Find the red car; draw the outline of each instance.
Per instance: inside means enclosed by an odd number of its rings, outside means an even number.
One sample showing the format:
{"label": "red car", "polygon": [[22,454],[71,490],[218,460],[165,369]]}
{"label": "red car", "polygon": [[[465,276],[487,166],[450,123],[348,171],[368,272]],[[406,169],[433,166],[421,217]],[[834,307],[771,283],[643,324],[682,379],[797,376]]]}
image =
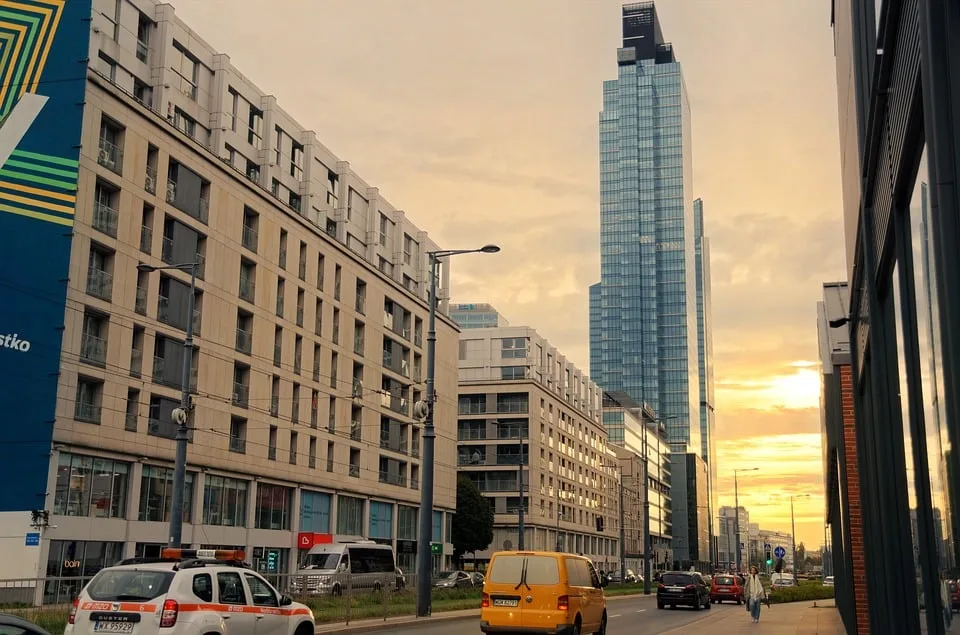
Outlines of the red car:
{"label": "red car", "polygon": [[740,605],[743,601],[744,585],[743,581],[740,577],[735,575],[720,574],[714,576],[711,587],[710,594],[711,603],[720,603],[726,600],[733,601]]}

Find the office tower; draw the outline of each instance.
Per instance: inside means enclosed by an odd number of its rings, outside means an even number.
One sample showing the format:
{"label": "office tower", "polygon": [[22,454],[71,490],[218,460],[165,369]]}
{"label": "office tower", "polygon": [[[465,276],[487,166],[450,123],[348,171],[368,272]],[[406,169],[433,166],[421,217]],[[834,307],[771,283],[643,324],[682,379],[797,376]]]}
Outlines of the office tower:
{"label": "office tower", "polygon": [[700,405],[697,308],[696,249],[691,188],[690,114],[680,66],[669,43],[664,42],[652,1],[626,5],[623,9],[623,47],[618,50],[618,79],[604,82],[600,132],[601,208],[601,281],[590,288],[591,375],[606,391],[623,392],[639,403],[648,403],[665,424],[675,455],[691,452],[702,456]]}
{"label": "office tower", "polygon": [[451,319],[462,329],[505,327],[510,326],[507,321],[491,304],[481,303],[463,303],[459,304],[451,304],[449,314]]}
{"label": "office tower", "polygon": [[[4,135],[39,113],[4,169],[5,200],[0,223],[0,334],[0,369],[5,382],[0,419],[0,553],[6,578],[85,577],[123,557],[156,556],[169,537],[175,428],[170,412],[180,404],[182,380],[187,379],[193,402],[184,499],[184,544],[243,546],[253,566],[267,573],[290,573],[313,543],[362,538],[394,544],[401,568],[412,571],[420,497],[420,430],[410,406],[422,397],[426,354],[428,251],[437,248],[428,236],[356,173],[178,18],[170,5],[149,0],[115,3],[69,1],[10,5],[0,18],[5,34],[35,28],[8,61],[32,87],[21,97],[0,87]],[[443,314],[438,319],[437,376],[437,423],[434,566],[450,567],[450,529],[456,501],[453,397],[456,392],[457,326]],[[71,602],[75,586],[47,584],[45,602]],[[184,347],[189,324],[193,324],[193,350]],[[196,269],[196,291],[190,303],[191,269]],[[446,296],[446,266],[439,297]],[[141,263],[164,271],[138,271]]]}

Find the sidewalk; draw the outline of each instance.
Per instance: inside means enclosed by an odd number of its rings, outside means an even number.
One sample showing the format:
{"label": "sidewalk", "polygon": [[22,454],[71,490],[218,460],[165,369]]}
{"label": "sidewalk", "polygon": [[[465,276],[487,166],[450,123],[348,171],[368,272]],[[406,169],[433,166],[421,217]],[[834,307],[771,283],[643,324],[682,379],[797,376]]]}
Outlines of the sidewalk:
{"label": "sidewalk", "polygon": [[[754,624],[745,610],[724,614],[722,618],[710,620],[710,629],[728,635],[846,635],[840,617],[832,600],[826,600],[817,602],[817,608],[813,608],[813,602],[799,602],[787,604],[776,604],[771,607],[763,607],[759,624]],[[660,635],[677,635],[689,633],[689,625],[667,631]]]}

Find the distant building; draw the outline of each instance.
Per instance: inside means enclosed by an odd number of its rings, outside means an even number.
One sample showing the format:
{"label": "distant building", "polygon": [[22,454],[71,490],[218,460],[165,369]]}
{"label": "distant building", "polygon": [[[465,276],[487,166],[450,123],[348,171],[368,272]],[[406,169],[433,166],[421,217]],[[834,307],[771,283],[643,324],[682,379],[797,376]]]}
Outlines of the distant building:
{"label": "distant building", "polygon": [[739,509],[739,539],[736,538],[738,531],[737,527],[738,523],[736,508],[723,505],[719,510],[718,553],[719,560],[718,564],[721,569],[727,570],[736,569],[737,565],[736,558],[737,543],[740,543],[740,562],[742,570],[746,570],[751,563],[749,547],[750,531],[749,512],[742,505]]}
{"label": "distant building", "polygon": [[672,452],[671,481],[671,497],[673,508],[673,547],[675,568],[687,569],[692,566],[701,571],[709,571],[712,567],[710,532],[707,464],[699,454]]}
{"label": "distant building", "polygon": [[[784,562],[784,571],[792,571],[794,562],[793,547],[793,538],[790,533],[761,529],[758,531],[758,542],[760,543],[761,549],[765,549],[766,544],[771,545],[771,551],[773,563],[770,567],[770,571],[774,570],[777,560],[775,552],[778,547],[782,547],[785,551]],[[763,563],[757,563],[763,570],[766,565],[764,561]]]}
{"label": "distant building", "polygon": [[509,324],[506,319],[489,304],[451,304],[449,316],[463,329],[507,327]]}
{"label": "distant building", "polygon": [[616,456],[607,446],[607,434],[601,422],[601,390],[531,327],[512,327],[465,330],[460,334],[458,444],[458,470],[469,477],[495,509],[494,540],[488,549],[471,555],[485,562],[495,550],[518,548],[518,511],[523,504],[525,519],[524,548],[546,550],[558,549],[587,556],[607,570],[619,568],[619,542]]}

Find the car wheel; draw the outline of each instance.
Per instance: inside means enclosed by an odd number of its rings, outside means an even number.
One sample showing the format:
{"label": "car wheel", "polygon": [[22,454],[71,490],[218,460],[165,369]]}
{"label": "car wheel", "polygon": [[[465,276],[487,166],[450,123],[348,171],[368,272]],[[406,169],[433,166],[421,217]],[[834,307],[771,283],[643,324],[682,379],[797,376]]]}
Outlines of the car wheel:
{"label": "car wheel", "polygon": [[707,602],[706,607],[709,611],[712,607],[712,602]]}
{"label": "car wheel", "polygon": [[580,617],[578,616],[575,621],[573,629],[571,635],[581,635],[581,624]]}
{"label": "car wheel", "polygon": [[604,611],[601,622],[600,629],[593,634],[595,635],[606,635],[607,625],[607,615],[606,611]]}

